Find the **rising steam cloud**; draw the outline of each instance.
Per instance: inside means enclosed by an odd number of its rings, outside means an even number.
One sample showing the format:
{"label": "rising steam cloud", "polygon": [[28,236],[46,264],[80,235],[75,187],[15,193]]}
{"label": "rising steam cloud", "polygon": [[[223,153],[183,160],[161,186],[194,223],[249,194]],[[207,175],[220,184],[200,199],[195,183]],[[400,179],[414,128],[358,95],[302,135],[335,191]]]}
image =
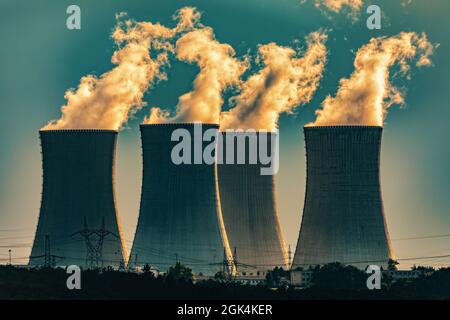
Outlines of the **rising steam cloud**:
{"label": "rising steam cloud", "polygon": [[402,93],[390,83],[390,68],[395,64],[399,65],[401,74],[407,74],[410,68],[410,64],[415,61],[416,67],[427,66],[431,64],[430,57],[433,53],[435,47],[428,40],[426,34],[419,35],[412,32],[403,32],[396,36],[385,38],[373,38],[369,43],[358,50],[354,63],[355,69],[349,79],[341,79],[339,88],[335,97],[328,96],[322,104],[322,109],[316,111],[316,121],[310,125],[322,126],[327,125],[369,125],[382,126],[388,109],[392,104],[404,104],[404,99]]}
{"label": "rising steam cloud", "polygon": [[231,99],[237,104],[234,108],[222,114],[221,121],[221,129],[244,129],[267,130],[272,131],[276,130],[280,113],[285,112],[291,112],[295,107],[307,103],[312,97],[318,86],[325,67],[327,51],[325,46],[326,36],[319,32],[313,32],[307,38],[307,48],[305,54],[301,57],[296,57],[296,51],[291,48],[280,46],[273,43],[259,46],[257,61],[258,59],[265,65],[259,72],[249,77],[247,81],[243,84],[241,94]]}
{"label": "rising steam cloud", "polygon": [[[66,104],[61,108],[62,114],[61,118],[51,122],[42,128],[43,130],[66,129],[106,129],[119,130],[127,120],[129,116],[144,106],[143,97],[146,90],[157,80],[167,78],[162,67],[168,63],[168,53],[174,49],[169,40],[179,33],[193,28],[200,14],[192,7],[185,7],[177,13],[178,24],[173,30],[161,25],[148,22],[119,21],[112,35],[115,42],[119,49],[114,52],[111,61],[116,67],[98,77],[91,75],[84,76],[76,90],[68,90],[65,94]],[[154,58],[149,54],[150,49],[155,52]],[[121,18],[125,15],[121,14],[117,18]]]}
{"label": "rising steam cloud", "polygon": [[315,4],[317,8],[318,7],[324,6],[328,9],[336,13],[339,13],[342,9],[347,8],[354,12],[356,12],[360,10],[363,4],[363,0],[315,0]]}
{"label": "rising steam cloud", "polygon": [[[350,16],[356,19],[363,5],[364,0],[314,0],[314,6],[319,9],[324,13],[329,12],[335,13],[337,14],[342,12],[346,12]],[[309,1],[313,1],[313,0],[301,0],[301,5]]]}
{"label": "rising steam cloud", "polygon": [[235,58],[235,51],[230,45],[221,43],[216,40],[212,29],[208,27],[201,28],[187,33],[178,40],[176,44],[176,55],[178,59],[190,63],[195,63],[199,66],[200,70],[194,81],[193,90],[181,96],[179,99],[175,116],[171,118],[169,113],[158,108],[152,108],[150,116],[143,121],[150,124],[172,122],[176,123],[189,122],[218,123],[221,109],[223,102],[222,93],[227,87],[238,85],[240,77],[247,67],[246,62]]}

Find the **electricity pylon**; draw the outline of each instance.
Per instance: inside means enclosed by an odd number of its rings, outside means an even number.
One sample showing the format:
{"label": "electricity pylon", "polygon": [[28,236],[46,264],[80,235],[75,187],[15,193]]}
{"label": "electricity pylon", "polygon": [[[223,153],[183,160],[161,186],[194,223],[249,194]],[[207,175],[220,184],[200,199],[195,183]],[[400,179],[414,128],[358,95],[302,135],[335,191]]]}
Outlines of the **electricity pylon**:
{"label": "electricity pylon", "polygon": [[[79,231],[72,234],[72,236],[81,235],[85,241],[86,247],[86,266],[91,269],[102,267],[102,269],[104,264],[103,255],[103,247],[104,239],[108,236],[113,236],[117,238],[119,237],[112,232],[105,230],[105,224],[104,217],[102,217],[102,223],[100,229],[89,229],[87,222],[86,217],[84,217],[83,229]],[[98,239],[93,239],[95,237]]]}

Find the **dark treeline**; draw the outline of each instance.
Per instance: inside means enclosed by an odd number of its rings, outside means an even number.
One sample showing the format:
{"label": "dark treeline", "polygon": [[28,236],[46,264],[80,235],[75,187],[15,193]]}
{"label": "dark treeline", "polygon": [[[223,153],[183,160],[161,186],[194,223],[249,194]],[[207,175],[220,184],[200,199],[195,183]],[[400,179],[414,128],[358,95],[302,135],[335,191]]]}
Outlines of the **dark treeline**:
{"label": "dark treeline", "polygon": [[110,269],[81,271],[81,290],[67,290],[66,281],[69,276],[64,269],[55,269],[47,268],[33,269],[19,268],[8,266],[0,266],[0,299],[159,299],[163,300],[224,299],[256,299],[260,300],[269,299],[450,299],[450,268],[437,270],[410,281],[393,281],[387,277],[383,277],[381,290],[368,290],[366,286],[367,274],[355,268],[335,263],[318,268],[314,272],[312,286],[306,289],[297,289],[291,288],[282,281],[283,277],[288,276],[288,272],[280,269],[275,270],[267,276],[266,282],[257,286],[245,285],[230,281],[225,275],[218,273],[213,280],[200,281],[194,282],[190,269],[178,264],[170,269],[164,276],[155,277],[151,271],[144,269],[144,273],[122,272]]}

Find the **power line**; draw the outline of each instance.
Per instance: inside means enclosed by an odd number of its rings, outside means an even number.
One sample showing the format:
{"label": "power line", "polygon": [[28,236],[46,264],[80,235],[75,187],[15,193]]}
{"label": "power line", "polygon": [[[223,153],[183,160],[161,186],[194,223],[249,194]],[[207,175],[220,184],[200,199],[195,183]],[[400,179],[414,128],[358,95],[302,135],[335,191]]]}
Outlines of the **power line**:
{"label": "power line", "polygon": [[445,238],[450,237],[450,234],[443,234],[439,235],[432,235],[416,237],[412,237],[400,238],[392,239],[392,241],[398,241],[413,240],[428,239],[432,239]]}
{"label": "power line", "polygon": [[[88,229],[86,224],[84,229],[77,233],[84,231],[87,232],[87,238],[78,241],[88,241],[91,235],[97,235],[99,238],[97,244],[90,243],[91,249],[91,257],[87,258],[90,262],[94,261],[94,265],[104,261],[101,253],[104,240],[105,241],[113,241],[104,238],[109,235],[118,236],[104,229],[104,220],[103,220],[101,229],[97,230]],[[443,254],[445,255],[422,256],[414,257],[398,258],[397,261],[433,260],[439,259],[443,262],[450,258],[450,254]],[[171,257],[171,253],[146,246],[135,245],[135,246],[144,250],[149,254],[163,259]],[[391,239],[394,241],[421,240],[422,239],[437,239],[450,237],[450,234],[437,234],[435,235],[431,235],[411,237],[399,238]],[[186,256],[180,256],[187,265],[216,265],[217,263],[198,259]],[[17,244],[4,245],[0,245],[0,248],[28,248],[32,246],[32,244],[26,243],[15,243]],[[255,268],[262,267],[268,267],[274,265],[249,265],[238,262],[235,251],[234,263],[237,265]],[[340,262],[346,264],[385,262],[380,260],[378,261]],[[40,257],[44,257],[47,256],[48,264],[53,264],[49,259],[49,257],[57,257],[48,252]],[[9,236],[0,240],[13,239],[22,237]],[[166,262],[153,262],[153,264],[171,264]],[[15,229],[3,230],[1,232],[11,232]],[[271,250],[266,250],[267,255],[272,255]],[[127,239],[123,239],[129,243],[133,243],[133,241]],[[25,259],[27,258],[12,258],[12,260]],[[61,243],[62,237],[60,240],[56,239],[56,242]],[[280,265],[284,265],[284,261],[280,261]],[[69,241],[77,241],[75,238]],[[30,257],[30,259],[38,258],[36,257]],[[69,258],[67,257],[59,257],[57,258]],[[300,264],[295,264],[295,266],[300,266]],[[47,247],[50,247],[49,241]],[[68,241],[65,237],[64,241]],[[55,239],[51,240],[55,243]],[[75,259],[81,260],[79,257]],[[0,259],[4,261],[8,259]],[[201,245],[197,245],[199,248]]]}
{"label": "power line", "polygon": [[446,258],[450,258],[450,254],[445,255],[431,256],[418,257],[400,258],[396,260],[398,261],[407,261],[416,260],[433,259]]}
{"label": "power line", "polygon": [[[103,267],[104,263],[103,256],[103,245],[105,237],[109,236],[113,236],[119,238],[117,235],[110,231],[105,230],[105,221],[103,216],[102,218],[101,229],[89,229],[87,223],[86,216],[83,220],[84,224],[84,228],[81,230],[72,234],[72,236],[81,235],[85,241],[87,253],[86,258],[86,265],[90,266],[90,268],[98,268],[99,266]],[[97,242],[92,242],[92,236],[97,236]]]}
{"label": "power line", "polygon": [[51,254],[50,239],[49,235],[45,235],[44,250],[44,254],[42,255],[34,256],[30,256],[30,260],[41,258],[44,258],[44,266],[47,267],[55,267],[56,263],[56,259],[63,259],[63,257],[54,255]]}

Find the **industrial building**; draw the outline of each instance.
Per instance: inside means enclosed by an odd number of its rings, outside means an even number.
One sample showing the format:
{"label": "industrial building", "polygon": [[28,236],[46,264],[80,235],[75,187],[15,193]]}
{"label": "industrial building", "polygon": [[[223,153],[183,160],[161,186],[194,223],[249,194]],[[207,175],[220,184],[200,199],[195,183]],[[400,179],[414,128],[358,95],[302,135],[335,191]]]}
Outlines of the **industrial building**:
{"label": "industrial building", "polygon": [[[277,133],[264,132],[266,141],[260,140],[261,132],[221,132],[222,138],[221,148],[219,155],[222,160],[218,167],[218,178],[222,211],[230,245],[233,252],[239,277],[267,270],[271,270],[275,267],[288,267],[288,261],[287,252],[278,217],[274,177],[273,175],[263,175],[261,169],[267,166],[262,164],[259,158],[260,144],[265,142],[267,147],[267,154],[272,154],[272,143],[277,141],[276,137]],[[233,154],[229,155],[230,151],[226,148],[232,148]],[[228,139],[233,139],[231,144]]]}
{"label": "industrial building", "polygon": [[393,253],[385,219],[380,184],[380,156],[382,127],[372,126],[306,126],[304,130],[306,147],[307,169],[307,180],[303,214],[298,242],[293,262],[292,269],[337,262],[363,268],[369,265],[377,265],[387,268],[389,259],[393,259]]}
{"label": "industrial building", "polygon": [[117,131],[107,130],[81,129],[83,130],[40,130],[43,166],[43,186],[39,218],[29,263],[30,266],[58,266],[77,265],[84,268],[91,268],[111,266],[119,268],[125,266],[127,254],[125,250],[116,203],[115,184],[115,158],[117,135]]}
{"label": "industrial building", "polygon": [[[420,270],[381,270],[381,274],[382,278],[389,279],[394,283],[400,281],[407,282],[411,282],[417,279],[422,276],[428,276],[432,274],[432,272],[427,272]],[[290,286],[296,288],[302,289],[303,288],[307,288],[313,285],[314,279],[315,270],[291,270],[290,275]]]}
{"label": "industrial building", "polygon": [[[181,130],[186,133],[188,137],[192,138],[189,143],[190,151],[188,157],[192,159],[195,150],[202,150],[211,143],[202,141],[203,134],[206,130],[219,128],[216,124],[168,123],[164,124],[144,124],[140,126],[141,132],[143,156],[143,177],[139,218],[131,252],[129,264],[132,267],[148,264],[163,272],[178,261],[192,269],[195,274],[212,275],[225,269],[229,272],[234,272],[231,253],[226,232],[224,227],[216,176],[217,167],[214,161],[210,164],[203,163],[199,164],[189,163],[175,164],[171,156],[172,151],[179,142],[172,140],[172,134],[177,130]],[[200,145],[196,136],[200,133]]]}

